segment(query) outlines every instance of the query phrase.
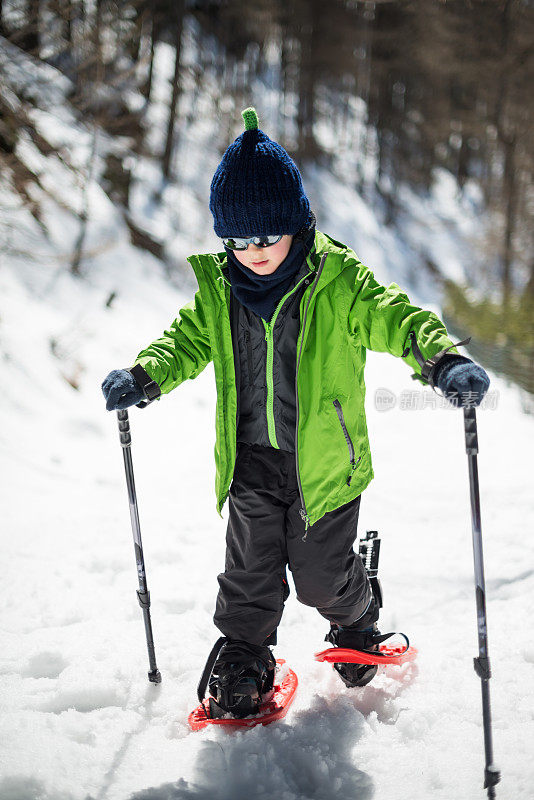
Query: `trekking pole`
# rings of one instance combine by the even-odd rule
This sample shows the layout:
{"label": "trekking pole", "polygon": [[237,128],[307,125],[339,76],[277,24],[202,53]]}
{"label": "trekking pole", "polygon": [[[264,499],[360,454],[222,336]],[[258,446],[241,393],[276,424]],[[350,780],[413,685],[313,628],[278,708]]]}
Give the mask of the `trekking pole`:
{"label": "trekking pole", "polygon": [[139,585],[137,592],[138,601],[143,613],[148,652],[150,670],[148,674],[149,681],[156,684],[161,682],[161,675],[157,667],[155,653],[150,612],[150,595],[147,585],[141,535],[135,486],[131,450],[131,440],[129,419],[127,410],[118,410],[117,412],[120,441],[123,453],[128,492],[130,513]]}
{"label": "trekking pole", "polygon": [[493,756],[489,680],[491,676],[488,649],[484,570],[481,525],[479,488],[477,458],[478,444],[475,406],[466,406],[464,410],[465,444],[468,457],[474,562],[479,654],[474,660],[474,670],[481,680],[485,757],[484,788],[488,789],[487,798],[495,798],[495,786],[500,780],[500,772],[493,763]]}

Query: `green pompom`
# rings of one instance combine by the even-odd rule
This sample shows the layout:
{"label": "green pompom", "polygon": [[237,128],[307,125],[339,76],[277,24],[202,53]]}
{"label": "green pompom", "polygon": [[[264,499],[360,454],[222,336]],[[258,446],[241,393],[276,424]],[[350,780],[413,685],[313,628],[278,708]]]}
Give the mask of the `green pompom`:
{"label": "green pompom", "polygon": [[259,125],[257,113],[254,107],[250,107],[242,111],[242,115],[245,125],[245,130],[253,130],[258,129]]}

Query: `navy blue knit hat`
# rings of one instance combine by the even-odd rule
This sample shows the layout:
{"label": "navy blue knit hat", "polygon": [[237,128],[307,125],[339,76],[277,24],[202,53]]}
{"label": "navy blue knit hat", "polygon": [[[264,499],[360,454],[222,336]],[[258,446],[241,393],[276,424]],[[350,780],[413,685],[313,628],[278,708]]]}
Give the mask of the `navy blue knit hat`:
{"label": "navy blue knit hat", "polygon": [[269,138],[258,126],[258,118],[255,108],[247,108],[241,113],[245,123],[245,130],[227,149],[212,179],[209,206],[213,216],[215,233],[219,237],[284,234],[293,235],[307,222],[310,214],[310,207],[297,166],[282,146]]}

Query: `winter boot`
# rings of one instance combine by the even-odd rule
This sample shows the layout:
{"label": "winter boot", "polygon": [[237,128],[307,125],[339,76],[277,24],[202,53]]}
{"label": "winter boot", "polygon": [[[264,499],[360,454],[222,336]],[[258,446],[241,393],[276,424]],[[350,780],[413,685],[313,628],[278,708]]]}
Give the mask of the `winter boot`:
{"label": "winter boot", "polygon": [[[325,640],[338,647],[369,651],[379,651],[380,632],[375,622],[373,625],[363,630],[358,630],[352,627],[343,627],[332,624],[330,632],[326,635]],[[366,685],[374,678],[378,669],[377,665],[349,663],[334,663],[334,667],[347,687],[352,688]]]}
{"label": "winter boot", "polygon": [[229,714],[240,719],[258,713],[262,704],[273,689],[276,663],[269,647],[264,645],[259,646],[236,640],[227,640],[219,652],[209,679],[209,700],[211,718],[219,718]]}

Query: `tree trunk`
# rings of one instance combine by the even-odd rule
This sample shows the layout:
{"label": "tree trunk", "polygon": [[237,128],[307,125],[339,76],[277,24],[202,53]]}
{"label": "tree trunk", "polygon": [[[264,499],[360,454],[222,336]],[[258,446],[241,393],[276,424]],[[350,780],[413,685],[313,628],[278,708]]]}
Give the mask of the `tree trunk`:
{"label": "tree trunk", "polygon": [[495,112],[495,122],[499,141],[504,150],[504,170],[502,192],[502,196],[505,212],[505,226],[502,246],[501,267],[501,276],[503,292],[503,301],[506,306],[510,298],[510,276],[513,259],[513,238],[515,217],[517,202],[516,177],[514,168],[515,162],[515,156],[516,138],[511,129],[513,123],[508,119],[507,108],[509,89],[509,68],[508,58],[510,41],[512,33],[512,21],[511,16],[512,8],[510,0],[505,0],[502,8],[501,19],[501,30],[502,68]]}
{"label": "tree trunk", "polygon": [[288,43],[285,36],[280,36],[280,90],[278,98],[279,104],[279,110],[278,114],[281,122],[280,133],[280,141],[287,141],[287,117],[285,110],[287,99],[290,89],[290,82],[288,77],[290,60],[288,56]]}
{"label": "tree trunk", "polygon": [[511,288],[511,271],[514,259],[513,244],[517,207],[517,187],[515,157],[516,143],[515,138],[505,142],[504,188],[505,228],[504,233],[502,259],[502,275],[503,295],[504,303],[508,302]]}
{"label": "tree trunk", "polygon": [[457,169],[457,181],[460,188],[462,190],[469,176],[469,160],[468,139],[468,135],[463,131],[461,145],[458,152]]}
{"label": "tree trunk", "polygon": [[150,102],[153,77],[155,46],[158,40],[158,25],[153,12],[150,16],[150,52],[148,72],[146,80],[141,90],[147,104]]}
{"label": "tree trunk", "polygon": [[27,0],[26,11],[26,17],[25,34],[21,44],[26,51],[37,57],[39,56],[40,46],[39,11],[40,0]]}
{"label": "tree trunk", "polygon": [[315,140],[313,129],[315,117],[315,88],[318,74],[317,63],[317,52],[319,44],[319,10],[317,0],[313,0],[311,8],[307,8],[304,21],[297,32],[300,45],[300,61],[298,93],[298,112],[297,116],[298,134],[298,158],[304,161],[316,159],[320,151]]}
{"label": "tree trunk", "polygon": [[93,179],[97,156],[99,143],[98,129],[95,124],[93,129],[92,144],[86,171],[85,177],[83,181],[81,193],[81,199],[80,226],[78,236],[75,243],[73,256],[70,266],[71,273],[77,277],[81,277],[81,266],[84,254],[84,246],[88,228],[90,211],[89,196],[90,187]]}
{"label": "tree trunk", "polygon": [[62,0],[65,28],[64,26],[65,33],[65,37],[71,47],[73,43],[73,9],[71,0]]}
{"label": "tree trunk", "polygon": [[100,68],[102,64],[102,44],[101,40],[102,22],[103,0],[96,0],[95,7],[94,32],[95,58],[96,62],[95,74],[97,82],[101,78],[100,73]]}
{"label": "tree trunk", "polygon": [[170,176],[176,114],[178,98],[180,93],[180,69],[181,41],[183,25],[183,18],[185,10],[185,0],[179,0],[175,12],[176,17],[175,26],[175,63],[173,80],[171,101],[169,109],[165,146],[162,161],[162,172],[167,181]]}
{"label": "tree trunk", "polygon": [[148,9],[147,4],[144,0],[141,2],[134,3],[135,19],[135,29],[126,45],[131,58],[136,63],[138,62],[141,56],[141,46],[144,32],[148,19]]}

